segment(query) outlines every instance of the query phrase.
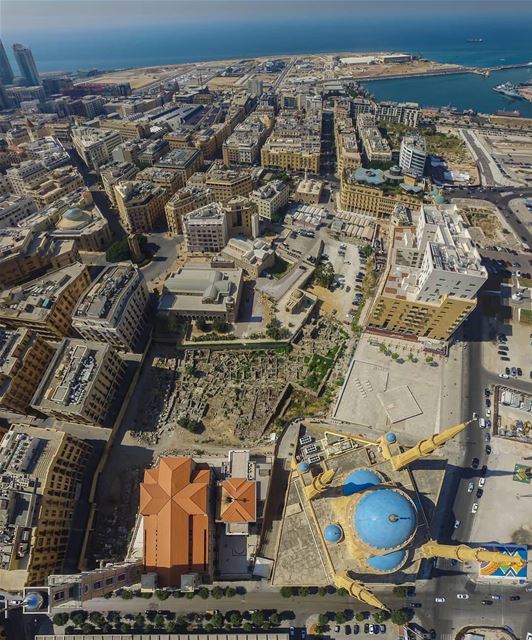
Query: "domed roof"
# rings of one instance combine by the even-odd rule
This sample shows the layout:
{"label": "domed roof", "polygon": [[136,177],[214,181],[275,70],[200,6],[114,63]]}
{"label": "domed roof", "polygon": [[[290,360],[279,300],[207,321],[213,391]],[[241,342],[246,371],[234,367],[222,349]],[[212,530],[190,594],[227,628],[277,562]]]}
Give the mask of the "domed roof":
{"label": "domed roof", "polygon": [[24,605],[27,610],[32,611],[36,611],[40,609],[43,605],[43,597],[41,593],[37,592],[27,592],[24,601]]}
{"label": "domed roof", "polygon": [[304,473],[309,471],[309,464],[305,462],[301,462],[298,466],[300,472]]}
{"label": "domed roof", "polygon": [[415,531],[416,525],[416,511],[412,503],[403,493],[391,488],[384,488],[368,493],[362,497],[356,506],[354,513],[353,520],[356,533],[362,542],[376,549],[392,549],[405,543]]}
{"label": "domed roof", "polygon": [[386,439],[388,443],[395,443],[396,441],[396,437],[394,433],[390,432],[386,434]]}
{"label": "domed roof", "polygon": [[348,496],[357,493],[373,486],[379,485],[381,483],[381,479],[377,473],[369,469],[360,468],[353,471],[348,475],[343,484],[342,490],[343,496]]}
{"label": "domed roof", "polygon": [[342,528],[338,525],[334,524],[330,524],[325,527],[324,533],[324,537],[326,541],[332,543],[336,543],[340,542],[343,538],[343,532]]}
{"label": "domed roof", "polygon": [[75,228],[81,226],[86,223],[90,219],[90,215],[86,212],[77,207],[74,207],[69,209],[62,214],[61,219],[58,224],[59,227],[64,228]]}
{"label": "domed roof", "polygon": [[402,565],[406,558],[407,554],[406,550],[399,550],[388,554],[378,556],[374,556],[367,558],[368,564],[374,569],[383,573],[391,572],[398,569]]}

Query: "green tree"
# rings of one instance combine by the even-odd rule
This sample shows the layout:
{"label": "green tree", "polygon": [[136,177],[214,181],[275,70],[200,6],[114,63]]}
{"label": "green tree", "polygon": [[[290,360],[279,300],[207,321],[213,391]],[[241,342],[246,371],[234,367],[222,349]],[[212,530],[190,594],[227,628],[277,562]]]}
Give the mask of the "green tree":
{"label": "green tree", "polygon": [[59,626],[64,626],[69,620],[69,614],[64,612],[62,612],[54,615],[52,621],[54,625]]}
{"label": "green tree", "polygon": [[382,611],[376,611],[372,613],[372,616],[375,622],[380,623],[384,622],[386,618],[384,612]]}
{"label": "green tree", "polygon": [[280,592],[281,596],[285,598],[289,598],[293,595],[293,591],[292,587],[284,586],[285,587],[281,587]]}
{"label": "green tree", "polygon": [[368,244],[363,247],[359,250],[360,255],[366,258],[370,258],[368,257],[373,254],[373,249],[371,245]]}
{"label": "green tree", "polygon": [[135,616],[134,621],[134,626],[137,628],[142,628],[144,625],[146,621],[144,615],[140,613],[139,613]]}
{"label": "green tree", "polygon": [[241,626],[242,622],[242,616],[237,612],[233,612],[230,617],[230,620],[231,626],[237,628]]}
{"label": "green tree", "polygon": [[280,616],[277,612],[273,612],[270,616],[269,620],[271,625],[276,627],[281,625],[281,620]]}
{"label": "green tree", "polygon": [[318,617],[318,624],[322,626],[327,625],[329,621],[329,616],[326,614],[321,613]]}
{"label": "green tree", "polygon": [[391,354],[391,356],[393,360],[398,360],[400,356],[399,357],[399,353],[395,352]]}
{"label": "green tree", "polygon": [[159,612],[155,617],[153,622],[156,628],[161,629],[163,628],[165,621],[164,617]]}
{"label": "green tree", "polygon": [[225,596],[229,598],[232,598],[236,596],[237,592],[235,588],[231,587],[227,587],[225,590]]}
{"label": "green tree", "polygon": [[366,616],[364,612],[358,612],[356,613],[355,614],[355,620],[359,622],[361,622],[365,620],[366,618]]}
{"label": "green tree", "polygon": [[432,356],[428,355],[425,359],[425,360],[427,364],[431,364],[434,360],[434,358]]}
{"label": "green tree", "polygon": [[182,615],[178,615],[176,618],[175,622],[178,628],[183,628],[187,626],[187,622],[185,617]]}
{"label": "green tree", "polygon": [[214,629],[214,627],[211,622],[209,622],[204,625],[204,629],[208,632],[212,632]]}
{"label": "green tree", "polygon": [[84,622],[81,626],[80,628],[83,634],[88,635],[94,632],[95,630],[95,626],[89,622]]}
{"label": "green tree", "polygon": [[222,588],[218,586],[216,586],[212,588],[211,593],[212,597],[216,599],[220,599],[224,596],[224,592]]}
{"label": "green tree", "polygon": [[325,633],[326,631],[326,626],[319,625],[315,625],[314,629],[315,633],[316,634],[320,635]]}
{"label": "green tree", "polygon": [[308,596],[310,592],[308,587],[304,586],[302,587],[300,587],[299,590],[298,595],[302,597],[304,597]]}
{"label": "green tree", "polygon": [[104,624],[105,620],[103,616],[100,612],[94,611],[89,614],[89,621],[95,625],[97,626],[101,626]]}
{"label": "green tree", "polygon": [[400,610],[396,610],[392,611],[390,619],[392,623],[400,625],[402,624],[406,624],[408,622],[409,618],[407,614],[403,609],[398,609]]}
{"label": "green tree", "polygon": [[319,587],[318,590],[318,595],[322,597],[326,596],[327,594],[327,589],[324,587]]}
{"label": "green tree", "polygon": [[203,317],[199,317],[195,322],[196,326],[197,329],[203,332],[207,330],[207,324],[204,318]]}
{"label": "green tree", "polygon": [[251,616],[251,620],[252,624],[256,627],[262,627],[264,624],[266,620],[264,612],[261,610],[257,610],[253,612]]}
{"label": "green tree", "polygon": [[75,611],[70,614],[70,619],[76,626],[80,626],[87,618],[87,614],[85,611],[81,611],[77,610],[79,611]]}
{"label": "green tree", "polygon": [[409,592],[408,587],[404,586],[397,586],[393,588],[393,593],[398,596],[401,597],[407,597]]}
{"label": "green tree", "polygon": [[344,597],[348,596],[349,593],[348,590],[342,587],[341,587],[337,590],[337,594],[340,596]]}
{"label": "green tree", "polygon": [[285,327],[283,327],[280,321],[276,318],[272,318],[266,327],[266,335],[274,340],[279,340],[286,339],[290,334],[289,330]]}
{"label": "green tree", "polygon": [[108,621],[112,623],[116,623],[120,622],[121,618],[121,614],[116,611],[109,611],[106,617]]}
{"label": "green tree", "polygon": [[162,601],[164,601],[169,598],[170,594],[169,592],[164,590],[159,589],[155,591],[155,594],[158,599]]}
{"label": "green tree", "polygon": [[192,419],[187,416],[182,416],[177,420],[177,424],[181,427],[193,433],[197,433],[200,431],[201,427],[198,421]]}
{"label": "green tree", "polygon": [[249,622],[244,622],[243,625],[243,630],[247,632],[249,632],[253,631],[253,625]]}
{"label": "green tree", "polygon": [[124,622],[120,624],[120,631],[125,634],[131,631],[131,625],[125,622]]}
{"label": "green tree", "polygon": [[335,613],[335,620],[337,624],[343,624],[348,621],[347,620],[347,616],[345,612],[346,611],[340,611]]}
{"label": "green tree", "polygon": [[133,598],[133,595],[131,591],[126,589],[124,589],[120,591],[120,597],[125,600],[128,600]]}
{"label": "green tree", "polygon": [[221,318],[217,317],[213,320],[212,325],[212,327],[215,332],[220,333],[225,333],[228,331],[229,327],[227,323]]}
{"label": "green tree", "polygon": [[321,262],[316,268],[314,274],[315,281],[321,286],[325,288],[329,288],[333,284],[335,275],[333,264],[327,261],[325,262]]}
{"label": "green tree", "polygon": [[224,623],[224,619],[222,615],[219,613],[215,613],[212,617],[210,621],[214,628],[222,628]]}
{"label": "green tree", "polygon": [[132,256],[131,255],[127,238],[124,238],[110,245],[106,251],[106,260],[109,262],[117,262],[131,260]]}
{"label": "green tree", "polygon": [[380,343],[379,348],[380,352],[382,353],[386,353],[388,349],[387,350],[387,346],[383,343]]}
{"label": "green tree", "polygon": [[64,630],[66,635],[72,635],[75,633],[76,629],[73,625],[67,625]]}
{"label": "green tree", "polygon": [[198,595],[203,599],[208,599],[210,594],[209,595],[209,590],[205,587],[203,587],[198,590]]}

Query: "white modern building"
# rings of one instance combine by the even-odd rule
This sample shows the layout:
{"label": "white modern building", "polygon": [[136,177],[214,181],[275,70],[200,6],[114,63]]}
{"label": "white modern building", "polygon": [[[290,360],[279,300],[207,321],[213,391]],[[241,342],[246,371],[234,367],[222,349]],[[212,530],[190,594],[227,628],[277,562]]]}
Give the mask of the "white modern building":
{"label": "white modern building", "polygon": [[289,185],[281,180],[273,180],[253,191],[250,195],[250,199],[256,203],[259,217],[266,220],[272,220],[278,211],[282,209],[288,202],[290,194]]}
{"label": "white modern building", "polygon": [[400,149],[399,165],[403,173],[410,176],[418,178],[423,177],[427,155],[426,143],[423,137],[415,135],[406,136],[402,139]]}
{"label": "white modern building", "polygon": [[183,215],[183,229],[186,249],[189,254],[194,253],[217,253],[221,251],[227,243],[228,237],[228,226],[226,213],[222,206],[218,203],[211,203],[187,214]]}

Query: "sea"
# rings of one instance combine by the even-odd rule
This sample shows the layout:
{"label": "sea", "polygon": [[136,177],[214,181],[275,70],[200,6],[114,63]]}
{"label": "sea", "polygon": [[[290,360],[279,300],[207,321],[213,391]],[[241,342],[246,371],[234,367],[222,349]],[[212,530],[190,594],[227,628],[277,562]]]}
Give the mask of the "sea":
{"label": "sea", "polygon": [[[220,21],[201,20],[124,28],[94,27],[81,30],[41,31],[32,30],[2,33],[2,39],[9,53],[13,42],[22,42],[31,47],[40,71],[70,71],[95,67],[102,70],[164,64],[249,57],[265,55],[371,51],[396,51],[417,54],[436,61],[483,67],[532,62],[532,12],[484,15],[479,1],[478,15],[465,18],[461,14],[433,17],[429,14],[385,15],[351,15],[327,18],[301,15],[298,20],[284,19],[280,8],[270,20],[263,17]],[[485,112],[518,109],[522,115],[532,117],[532,103],[507,98],[493,91],[491,87],[504,82],[523,82],[532,79],[532,67],[493,72],[489,77],[470,74],[370,81],[365,85],[377,99],[404,100],[416,101],[425,106],[451,106]],[[483,38],[483,43],[468,43],[470,38]]]}

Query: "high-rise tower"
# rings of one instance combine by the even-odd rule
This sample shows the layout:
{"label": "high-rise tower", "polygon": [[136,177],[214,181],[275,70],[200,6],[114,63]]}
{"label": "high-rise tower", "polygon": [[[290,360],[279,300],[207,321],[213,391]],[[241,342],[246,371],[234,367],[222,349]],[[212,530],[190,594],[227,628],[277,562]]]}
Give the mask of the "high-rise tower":
{"label": "high-rise tower", "polygon": [[21,73],[27,85],[31,86],[40,85],[41,81],[39,75],[33,56],[31,49],[21,44],[13,44],[14,55]]}
{"label": "high-rise tower", "polygon": [[12,83],[14,76],[14,74],[5,50],[3,44],[0,39],[0,79],[3,83],[8,84]]}

